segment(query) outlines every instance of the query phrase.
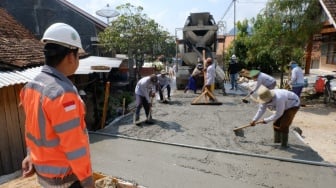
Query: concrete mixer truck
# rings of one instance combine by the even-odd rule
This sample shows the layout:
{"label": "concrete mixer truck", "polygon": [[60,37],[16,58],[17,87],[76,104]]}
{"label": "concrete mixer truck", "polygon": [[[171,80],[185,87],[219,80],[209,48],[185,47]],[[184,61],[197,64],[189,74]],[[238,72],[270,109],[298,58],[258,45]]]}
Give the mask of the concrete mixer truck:
{"label": "concrete mixer truck", "polygon": [[[191,13],[187,18],[185,24],[183,28],[183,38],[182,43],[179,44],[179,50],[181,54],[182,61],[178,63],[178,67],[176,75],[176,86],[178,90],[183,89],[187,85],[189,76],[198,63],[202,63],[202,51],[205,50],[206,52],[206,57],[211,57],[216,65],[217,65],[216,57],[217,43],[217,32],[218,28],[212,15],[208,12],[203,12],[199,13]],[[220,66],[216,66],[216,82],[221,83],[224,78],[224,71],[220,67]]]}

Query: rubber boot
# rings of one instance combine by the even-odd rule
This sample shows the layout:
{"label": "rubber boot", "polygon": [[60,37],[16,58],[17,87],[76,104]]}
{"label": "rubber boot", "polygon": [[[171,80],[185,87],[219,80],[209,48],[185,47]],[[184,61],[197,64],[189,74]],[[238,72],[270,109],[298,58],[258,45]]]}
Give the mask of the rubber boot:
{"label": "rubber boot", "polygon": [[135,115],[137,114],[135,112],[133,115],[133,124],[136,124],[140,119],[139,115]]}
{"label": "rubber boot", "polygon": [[280,132],[276,131],[274,131],[274,143],[280,143],[281,141],[281,137]]}
{"label": "rubber boot", "polygon": [[288,146],[288,133],[281,133],[281,147],[287,148]]}

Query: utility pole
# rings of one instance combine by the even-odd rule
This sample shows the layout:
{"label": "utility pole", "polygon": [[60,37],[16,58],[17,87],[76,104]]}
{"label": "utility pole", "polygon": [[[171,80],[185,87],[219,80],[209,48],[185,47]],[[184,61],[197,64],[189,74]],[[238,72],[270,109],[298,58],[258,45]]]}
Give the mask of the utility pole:
{"label": "utility pole", "polygon": [[236,0],[233,0],[234,4],[234,40],[235,42],[236,34]]}

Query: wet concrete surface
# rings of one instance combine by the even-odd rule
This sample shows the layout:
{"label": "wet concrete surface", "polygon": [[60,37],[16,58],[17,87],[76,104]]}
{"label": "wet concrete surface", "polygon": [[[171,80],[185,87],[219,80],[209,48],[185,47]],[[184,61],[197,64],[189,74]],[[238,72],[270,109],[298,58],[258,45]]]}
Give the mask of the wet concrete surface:
{"label": "wet concrete surface", "polygon": [[[154,123],[141,126],[134,126],[131,113],[116,120],[99,133],[124,136],[127,138],[90,134],[91,146],[94,169],[100,171],[136,182],[147,187],[281,187],[331,187],[336,183],[335,174],[335,168],[316,165],[315,164],[327,164],[320,155],[306,144],[291,130],[289,137],[289,148],[282,148],[277,144],[273,144],[273,131],[271,123],[244,128],[244,137],[235,136],[233,128],[248,124],[256,112],[258,105],[253,102],[246,104],[240,100],[245,93],[229,93],[224,97],[221,90],[215,90],[215,96],[223,105],[191,105],[192,101],[201,94],[199,90],[197,95],[174,90],[170,104],[164,104],[157,101],[153,104],[153,113]],[[301,160],[309,164],[296,163]],[[140,118],[144,118],[143,110]],[[262,156],[271,156],[268,159]],[[231,154],[236,152],[242,154]],[[289,159],[283,161],[278,159]],[[137,139],[127,139],[129,137]]]}

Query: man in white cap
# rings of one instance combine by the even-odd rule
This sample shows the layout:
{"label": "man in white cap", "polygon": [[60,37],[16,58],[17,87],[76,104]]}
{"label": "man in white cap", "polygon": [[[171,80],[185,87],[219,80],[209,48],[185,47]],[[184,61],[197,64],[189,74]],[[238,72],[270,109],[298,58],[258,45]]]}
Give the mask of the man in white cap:
{"label": "man in white cap", "polygon": [[263,119],[262,121],[265,125],[269,122],[273,121],[274,135],[274,143],[281,143],[281,147],[287,147],[288,141],[289,126],[290,126],[296,114],[300,107],[300,100],[298,96],[294,93],[290,91],[283,89],[278,89],[270,90],[263,86],[261,86],[257,92],[258,96],[258,102],[260,103],[259,108],[250,125],[255,126],[257,121],[260,119],[265,112],[267,108],[271,110],[276,112],[268,117]]}
{"label": "man in white cap", "polygon": [[230,80],[231,86],[230,90],[234,90],[233,89],[237,90],[237,84],[238,74],[241,68],[240,67],[240,66],[237,61],[237,57],[233,54],[230,61],[228,69],[229,75],[230,73]]}
{"label": "man in white cap", "polygon": [[170,83],[170,78],[166,75],[168,74],[165,70],[161,70],[160,74],[156,76],[158,77],[159,91],[160,100],[163,101],[164,98],[163,95],[164,90],[167,89],[167,97],[169,101],[170,99],[171,88]]}

